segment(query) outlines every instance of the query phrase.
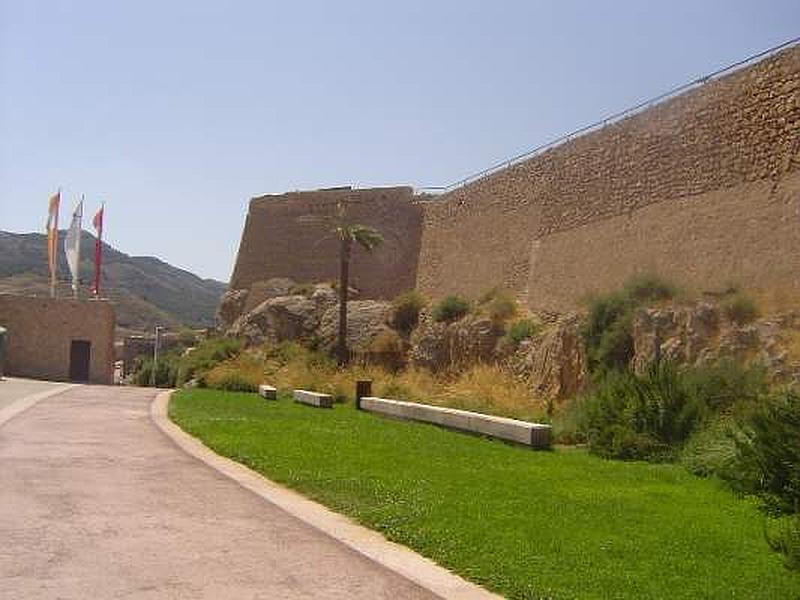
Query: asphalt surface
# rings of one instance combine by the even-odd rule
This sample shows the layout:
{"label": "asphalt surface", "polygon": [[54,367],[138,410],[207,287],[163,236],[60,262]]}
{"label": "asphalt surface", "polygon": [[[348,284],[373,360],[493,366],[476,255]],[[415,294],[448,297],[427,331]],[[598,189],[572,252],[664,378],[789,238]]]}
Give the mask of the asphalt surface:
{"label": "asphalt surface", "polygon": [[63,384],[25,379],[14,378],[6,377],[0,381],[0,410],[27,396],[55,389],[63,386]]}
{"label": "asphalt surface", "polygon": [[45,399],[0,426],[0,599],[187,598],[198,599],[359,598],[428,599],[436,596],[288,514],[188,455],[157,429],[148,416],[154,392],[147,389],[81,385]]}

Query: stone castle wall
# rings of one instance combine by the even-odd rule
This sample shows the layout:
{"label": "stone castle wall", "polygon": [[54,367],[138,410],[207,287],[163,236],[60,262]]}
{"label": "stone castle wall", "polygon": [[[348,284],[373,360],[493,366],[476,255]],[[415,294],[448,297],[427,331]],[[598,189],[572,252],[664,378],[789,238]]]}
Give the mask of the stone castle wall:
{"label": "stone castle wall", "polygon": [[319,242],[326,232],[318,217],[331,214],[339,200],[347,201],[356,220],[376,227],[386,235],[386,244],[371,257],[356,249],[352,282],[366,296],[387,298],[414,287],[435,299],[454,292],[474,297],[498,285],[514,291],[533,309],[563,311],[575,308],[586,295],[615,288],[635,272],[655,272],[700,292],[736,283],[749,287],[784,290],[800,298],[800,143],[800,46],[796,46],[616,123],[583,136],[434,199],[415,198],[410,188],[338,189],[260,197],[252,200],[230,288],[239,289],[273,277],[288,277],[298,282],[335,280],[338,276],[337,249],[333,241]]}
{"label": "stone castle wall", "polygon": [[459,292],[473,297],[498,284],[516,291],[532,308],[562,310],[573,306],[588,293],[610,289],[636,271],[653,270],[674,277],[676,281],[712,287],[736,280],[746,285],[800,287],[800,264],[789,248],[798,241],[800,210],[796,177],[800,164],[800,47],[795,47],[605,128],[576,139],[519,164],[472,183],[425,204],[417,287],[432,297]]}
{"label": "stone castle wall", "polygon": [[69,381],[70,348],[72,340],[84,340],[91,342],[89,369],[89,379],[90,383],[113,384],[115,314],[111,302],[62,299],[57,299],[0,294],[0,324],[8,329],[8,341],[5,371],[8,375],[58,381]]}
{"label": "stone castle wall", "polygon": [[359,189],[342,188],[257,197],[251,201],[230,288],[245,289],[257,282],[276,277],[288,277],[299,283],[335,281],[339,275],[339,247],[325,218],[334,215],[338,202],[346,202],[349,218],[355,222],[375,227],[384,235],[384,242],[370,254],[354,245],[350,276],[351,286],[367,297],[391,298],[414,287],[419,253],[422,213],[410,187]]}

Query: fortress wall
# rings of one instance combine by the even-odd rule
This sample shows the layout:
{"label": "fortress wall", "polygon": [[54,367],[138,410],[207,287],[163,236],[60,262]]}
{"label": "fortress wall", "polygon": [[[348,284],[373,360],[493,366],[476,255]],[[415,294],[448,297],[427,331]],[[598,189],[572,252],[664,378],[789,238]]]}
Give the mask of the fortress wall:
{"label": "fortress wall", "polygon": [[668,202],[656,203],[629,214],[599,221],[546,236],[532,243],[528,304],[537,309],[562,311],[589,294],[617,288],[634,272],[657,273],[693,291],[717,291],[733,283],[750,290],[763,290],[796,299],[800,297],[800,169],[778,181],[764,180]]}
{"label": "fortress wall", "polygon": [[351,285],[368,297],[389,298],[414,287],[419,251],[422,213],[410,187],[356,189],[342,188],[257,197],[251,201],[230,287],[234,289],[249,288],[254,282],[275,277],[287,277],[301,283],[337,280],[339,247],[330,232],[324,217],[334,215],[338,201],[347,201],[349,216],[356,222],[375,227],[384,235],[384,243],[370,255],[355,245],[351,267]]}
{"label": "fortress wall", "polygon": [[[779,270],[765,260],[786,261],[787,253],[764,253],[759,241],[773,239],[775,228],[788,235],[799,224],[793,208],[797,192],[789,176],[800,168],[800,47],[791,48],[759,63],[677,97],[669,101],[449,193],[425,205],[417,287],[434,298],[457,291],[474,297],[498,283],[516,291],[535,307],[557,307],[562,310],[576,303],[587,291],[607,289],[648,263],[668,271],[679,282],[693,278],[711,283],[738,272],[759,275],[761,285],[773,284]],[[671,263],[685,240],[686,227],[697,213],[708,226],[696,230],[694,266]],[[796,263],[791,263],[781,277],[800,276]],[[767,191],[778,185],[789,198],[780,209],[780,194]],[[732,210],[748,211],[746,228]],[[741,265],[732,266],[732,256],[740,257]],[[644,211],[651,206],[660,206],[660,211]],[[654,231],[663,251],[658,250]]]}

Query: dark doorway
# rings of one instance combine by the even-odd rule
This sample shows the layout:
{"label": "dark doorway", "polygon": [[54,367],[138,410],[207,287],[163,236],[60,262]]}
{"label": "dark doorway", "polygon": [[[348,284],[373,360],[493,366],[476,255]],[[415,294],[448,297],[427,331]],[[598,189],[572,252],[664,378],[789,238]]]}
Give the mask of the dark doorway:
{"label": "dark doorway", "polygon": [[89,378],[89,372],[91,345],[90,341],[80,340],[74,340],[71,342],[70,355],[69,376],[71,381],[78,382],[88,382]]}

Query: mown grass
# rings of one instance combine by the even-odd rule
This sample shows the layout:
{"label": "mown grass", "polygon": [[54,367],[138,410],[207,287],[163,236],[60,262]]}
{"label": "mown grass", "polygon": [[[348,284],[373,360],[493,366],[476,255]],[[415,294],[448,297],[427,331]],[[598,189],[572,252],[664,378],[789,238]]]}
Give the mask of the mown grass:
{"label": "mown grass", "polygon": [[344,406],[325,411],[294,404],[285,397],[269,403],[255,395],[196,389],[177,392],[169,406],[171,419],[219,453],[234,459],[414,549],[467,578],[510,598],[761,598],[800,598],[800,577],[784,569],[779,555],[770,551],[763,535],[764,520],[753,502],[738,498],[717,482],[694,477],[678,466],[602,460],[579,450],[533,451],[425,425],[388,420]]}

